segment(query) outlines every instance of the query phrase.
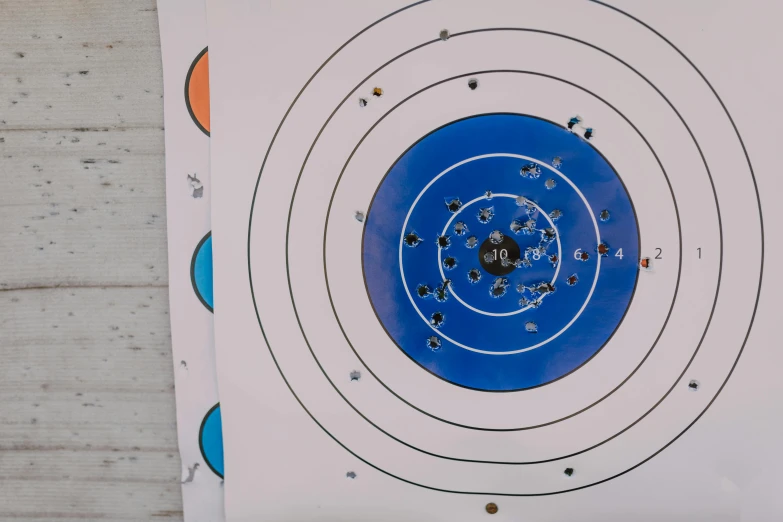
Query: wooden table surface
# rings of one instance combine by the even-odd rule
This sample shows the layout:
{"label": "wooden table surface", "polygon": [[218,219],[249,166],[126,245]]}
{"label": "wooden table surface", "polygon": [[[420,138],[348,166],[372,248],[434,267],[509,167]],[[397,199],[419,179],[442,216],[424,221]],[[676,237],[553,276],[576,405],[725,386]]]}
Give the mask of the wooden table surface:
{"label": "wooden table surface", "polygon": [[161,57],[155,0],[0,0],[0,402],[0,520],[48,521],[119,520],[181,520],[180,465],[177,447],[173,375],[168,310]]}

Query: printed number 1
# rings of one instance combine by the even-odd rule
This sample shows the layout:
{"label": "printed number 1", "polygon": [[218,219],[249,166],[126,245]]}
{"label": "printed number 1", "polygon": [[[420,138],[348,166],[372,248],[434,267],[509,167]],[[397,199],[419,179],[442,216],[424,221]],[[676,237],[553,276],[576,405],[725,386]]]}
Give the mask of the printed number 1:
{"label": "printed number 1", "polygon": [[698,254],[698,258],[701,259],[701,247],[699,247],[697,248]]}

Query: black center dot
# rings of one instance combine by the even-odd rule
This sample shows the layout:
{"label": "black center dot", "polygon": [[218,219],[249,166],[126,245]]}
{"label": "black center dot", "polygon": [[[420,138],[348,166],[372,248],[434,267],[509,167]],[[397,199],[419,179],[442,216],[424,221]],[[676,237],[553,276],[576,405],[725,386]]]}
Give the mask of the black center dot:
{"label": "black center dot", "polygon": [[486,239],[482,244],[479,250],[478,255],[479,262],[484,270],[493,275],[498,276],[502,276],[512,273],[516,268],[514,262],[520,258],[521,254],[520,248],[514,239],[509,236],[505,235],[499,243],[493,242],[492,238]]}

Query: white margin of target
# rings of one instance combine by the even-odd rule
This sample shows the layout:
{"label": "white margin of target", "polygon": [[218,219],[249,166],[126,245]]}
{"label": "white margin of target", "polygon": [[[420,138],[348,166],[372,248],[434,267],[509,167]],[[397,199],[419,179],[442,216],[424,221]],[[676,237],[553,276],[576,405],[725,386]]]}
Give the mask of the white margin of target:
{"label": "white margin of target", "polygon": [[[405,279],[402,261],[402,253],[405,231],[411,214],[421,197],[429,188],[433,184],[444,175],[456,168],[472,161],[494,157],[510,157],[535,162],[545,167],[565,180],[579,196],[587,208],[594,226],[597,244],[601,242],[600,233],[596,219],[584,195],[569,178],[554,168],[539,160],[527,156],[509,153],[492,153],[472,157],[461,161],[449,167],[433,178],[422,190],[415,199],[408,212],[402,228],[399,250],[399,259],[400,271],[406,293],[417,313],[430,328],[440,336],[457,346],[473,352],[490,355],[510,355],[530,351],[546,344],[560,336],[577,320],[588,304],[592,296],[598,281],[602,256],[598,254],[595,274],[591,288],[585,301],[574,317],[559,331],[551,337],[532,346],[516,350],[497,352],[482,350],[467,346],[452,339],[439,330],[433,327],[421,312],[412,298]],[[485,315],[500,316],[514,315],[526,310],[522,308],[518,311],[500,314],[491,313],[478,310],[464,302],[454,293],[460,303],[472,310]],[[493,194],[493,197],[518,197],[510,194]],[[440,263],[440,247],[439,249],[439,267],[442,277],[443,273]],[[555,277],[559,273],[560,263],[559,261]],[[560,247],[559,233],[557,237],[559,251]],[[554,226],[545,213],[547,220]]]}

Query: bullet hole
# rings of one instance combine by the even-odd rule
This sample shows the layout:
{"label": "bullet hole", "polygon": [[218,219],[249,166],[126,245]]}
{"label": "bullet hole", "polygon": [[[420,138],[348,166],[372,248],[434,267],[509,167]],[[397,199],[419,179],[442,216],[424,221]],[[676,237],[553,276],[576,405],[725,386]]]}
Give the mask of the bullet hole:
{"label": "bullet hole", "polygon": [[525,258],[521,260],[520,265],[525,268],[529,268],[532,266],[532,262],[529,259]]}
{"label": "bullet hole", "polygon": [[492,199],[493,195],[491,191],[490,190],[486,190],[488,191],[485,191],[485,198],[488,199]]}
{"label": "bullet hole", "polygon": [[365,217],[364,213],[360,211],[356,211],[354,215],[354,217],[359,223],[364,222]]}
{"label": "bullet hole", "polygon": [[496,278],[492,284],[490,288],[490,295],[494,298],[501,298],[506,294],[509,283],[508,278]]}
{"label": "bullet hole", "polygon": [[695,380],[691,380],[688,385],[688,389],[691,391],[698,391],[700,385],[699,381]]}
{"label": "bullet hole", "polygon": [[525,323],[525,330],[529,333],[536,333],[538,332],[538,328],[536,323],[532,321],[529,321]]}
{"label": "bullet hole", "polygon": [[451,241],[450,237],[446,235],[443,235],[438,237],[437,242],[438,247],[442,249],[448,249],[451,245]]}
{"label": "bullet hole", "polygon": [[648,257],[643,257],[640,261],[639,265],[641,269],[646,270],[652,270],[652,259]]}
{"label": "bullet hole", "polygon": [[550,219],[552,219],[552,221],[556,221],[561,218],[563,214],[561,210],[557,209],[554,209],[549,215]]}
{"label": "bullet hole", "polygon": [[360,107],[363,108],[367,106],[368,104],[368,100],[365,98],[359,98],[358,102]]}
{"label": "bullet hole", "polygon": [[475,236],[471,236],[466,239],[466,247],[471,249],[476,247],[478,245],[478,241],[476,237]]}
{"label": "bullet hole", "polygon": [[578,258],[580,261],[585,262],[590,259],[589,253],[585,251],[583,251],[579,254]]}
{"label": "bullet hole", "polygon": [[599,255],[603,257],[607,257],[609,253],[610,249],[610,247],[605,243],[600,243],[596,249],[596,250]]}
{"label": "bullet hole", "polygon": [[490,503],[486,504],[485,509],[488,514],[496,514],[498,511],[498,506],[494,503]]}
{"label": "bullet hole", "polygon": [[574,286],[578,283],[579,279],[577,275],[578,274],[573,274],[567,278],[565,283],[569,286]]}
{"label": "bullet hole", "polygon": [[499,244],[503,242],[504,236],[500,230],[494,230],[489,236],[490,241],[494,244]]}
{"label": "bullet hole", "polygon": [[350,372],[349,377],[351,382],[358,381],[359,381],[361,377],[361,373],[355,370]]}
{"label": "bullet hole", "polygon": [[529,199],[526,205],[525,211],[527,215],[532,217],[534,215],[538,212],[536,205],[531,201]]}
{"label": "bullet hole", "polygon": [[416,290],[418,297],[423,299],[424,298],[430,297],[432,294],[432,290],[428,285],[424,284],[419,284],[421,285],[418,285]]}
{"label": "bullet hole", "polygon": [[587,128],[584,133],[583,135],[586,140],[590,140],[594,135],[594,132],[593,128]]}
{"label": "bullet hole", "polygon": [[555,156],[552,161],[552,166],[556,168],[560,168],[562,164],[562,158],[558,156]]}
{"label": "bullet hole", "polygon": [[491,263],[495,261],[495,255],[494,253],[490,251],[491,252],[486,252],[483,257],[485,263]]}
{"label": "bullet hole", "polygon": [[525,178],[536,179],[540,176],[541,172],[540,168],[536,163],[531,163],[524,166],[520,169],[520,175]]}
{"label": "bullet hole", "polygon": [[549,190],[550,190],[554,189],[557,183],[556,184],[556,180],[550,178],[545,181],[545,187]]}
{"label": "bullet hole", "polygon": [[532,219],[525,222],[523,227],[521,231],[522,231],[523,234],[528,235],[533,235],[536,229],[535,227],[536,225],[536,221]]}
{"label": "bullet hole", "polygon": [[529,301],[527,298],[523,297],[521,297],[518,303],[521,309],[529,305]]}
{"label": "bullet hole", "polygon": [[511,222],[510,226],[510,230],[515,234],[517,234],[521,233],[522,229],[524,228],[524,224],[520,221],[515,219]]}
{"label": "bullet hole", "polygon": [[474,284],[478,283],[481,279],[482,275],[480,270],[474,268],[470,270],[469,270],[467,275],[468,277],[468,281],[473,284]]}
{"label": "bullet hole", "polygon": [[428,348],[433,351],[437,351],[441,349],[442,344],[440,339],[436,336],[431,336],[427,338],[426,343]]}
{"label": "bullet hole", "polygon": [[190,196],[196,199],[203,197],[203,193],[204,189],[203,185],[197,177],[196,172],[192,176],[187,174],[188,185],[189,191]]}
{"label": "bullet hole", "polygon": [[541,231],[541,239],[543,243],[550,243],[556,239],[556,229],[548,227]]}
{"label": "bullet hole", "polygon": [[439,38],[443,41],[447,41],[449,39],[450,35],[449,31],[446,29],[442,29],[439,34]]}
{"label": "bullet hole", "polygon": [[548,259],[550,263],[553,267],[556,267],[559,260],[558,256],[555,254],[553,254],[549,256]]}
{"label": "bullet hole", "polygon": [[436,301],[440,302],[444,302],[448,300],[448,286],[451,280],[445,279],[442,284],[435,288],[433,295]]}
{"label": "bullet hole", "polygon": [[357,476],[356,472],[350,471],[346,473],[346,477],[350,479],[355,479]]}
{"label": "bullet hole", "polygon": [[537,309],[541,304],[541,300],[539,299],[535,299],[531,301],[530,302],[529,304],[532,308]]}
{"label": "bullet hole", "polygon": [[535,287],[535,291],[540,294],[547,294],[554,293],[556,289],[551,283],[547,282],[543,282]]}
{"label": "bullet hole", "polygon": [[569,467],[564,470],[564,474],[569,477],[573,476],[574,472],[574,469]]}
{"label": "bullet hole", "polygon": [[567,125],[569,130],[574,129],[572,128],[576,125],[580,125],[583,120],[578,114],[570,119]]}
{"label": "bullet hole", "polygon": [[605,209],[601,211],[599,215],[599,219],[603,222],[609,221],[610,217],[610,212]]}
{"label": "bullet hole", "polygon": [[445,267],[448,271],[454,269],[457,265],[457,260],[452,257],[448,257],[444,259],[443,263],[444,269]]}
{"label": "bullet hole", "polygon": [[435,312],[431,315],[430,320],[430,324],[435,328],[440,328],[442,324],[443,324],[445,320],[445,315],[441,312]]}
{"label": "bullet hole", "polygon": [[515,200],[517,206],[525,206],[528,202],[527,198],[526,198],[523,196],[517,196]]}
{"label": "bullet hole", "polygon": [[471,90],[475,90],[478,86],[478,80],[474,78],[470,78],[468,82],[468,86],[470,89]]}
{"label": "bullet hole", "polygon": [[477,218],[480,223],[485,224],[491,221],[494,216],[494,207],[489,207],[487,208],[481,208],[477,214]]}
{"label": "bullet hole", "polygon": [[421,237],[414,231],[406,235],[404,239],[405,245],[409,247],[416,247],[423,241]]}
{"label": "bullet hole", "polygon": [[463,222],[457,222],[454,226],[454,233],[459,236],[461,236],[465,234],[468,230],[468,229],[467,225]]}
{"label": "bullet hole", "polygon": [[452,213],[456,213],[460,209],[462,205],[461,201],[457,198],[453,198],[455,199],[448,199],[447,198],[446,203],[448,210]]}
{"label": "bullet hole", "polygon": [[375,87],[372,92],[372,96],[379,98],[383,96],[384,92],[382,88],[378,87]]}

